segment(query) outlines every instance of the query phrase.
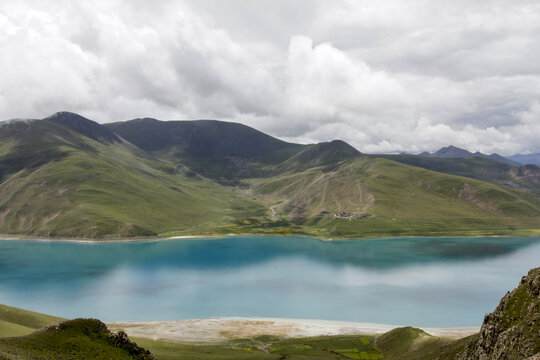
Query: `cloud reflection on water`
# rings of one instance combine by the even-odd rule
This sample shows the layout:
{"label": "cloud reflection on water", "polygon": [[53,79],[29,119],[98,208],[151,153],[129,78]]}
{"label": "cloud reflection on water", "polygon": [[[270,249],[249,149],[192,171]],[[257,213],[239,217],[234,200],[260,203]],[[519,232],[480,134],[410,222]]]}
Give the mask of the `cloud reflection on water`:
{"label": "cloud reflection on water", "polygon": [[[521,276],[529,269],[539,265],[540,251],[539,239],[502,238],[498,239],[459,239],[454,243],[448,239],[397,239],[326,243],[306,238],[239,239],[130,244],[107,244],[82,248],[77,244],[54,244],[45,247],[35,243],[8,242],[12,248],[20,247],[18,252],[9,251],[9,260],[0,251],[0,262],[5,270],[0,275],[0,302],[66,317],[90,316],[108,320],[165,320],[222,316],[256,316],[329,319],[405,324],[420,326],[452,326],[479,325],[484,313],[492,310],[504,293],[517,285]],[[488,256],[479,252],[480,248],[499,249]],[[244,260],[248,253],[253,258],[249,261]],[[0,248],[7,245],[0,241]]]}

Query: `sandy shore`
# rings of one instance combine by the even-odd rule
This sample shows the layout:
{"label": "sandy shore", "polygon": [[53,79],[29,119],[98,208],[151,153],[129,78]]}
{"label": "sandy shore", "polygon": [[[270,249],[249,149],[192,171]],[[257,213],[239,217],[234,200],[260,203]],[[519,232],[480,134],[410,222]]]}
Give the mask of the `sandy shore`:
{"label": "sandy shore", "polygon": [[[211,318],[203,319],[172,321],[138,322],[115,322],[106,324],[113,331],[123,330],[130,336],[185,343],[217,343],[233,339],[247,338],[262,335],[269,335],[286,338],[295,337],[305,337],[327,335],[374,335],[384,333],[400,326],[379,324],[338,321],[291,319],[257,318]],[[422,328],[428,333],[435,336],[454,338],[460,338],[479,332],[479,327],[465,327],[461,328]]]}

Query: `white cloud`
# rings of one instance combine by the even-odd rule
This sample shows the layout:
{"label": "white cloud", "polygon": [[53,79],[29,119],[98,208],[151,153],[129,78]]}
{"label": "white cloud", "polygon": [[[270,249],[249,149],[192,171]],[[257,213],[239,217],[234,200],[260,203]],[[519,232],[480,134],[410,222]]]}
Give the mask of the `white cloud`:
{"label": "white cloud", "polygon": [[214,0],[196,2],[162,1],[156,3],[122,0],[83,2],[60,0],[24,1],[4,0],[0,5],[0,118],[43,117],[60,110],[75,111],[101,122],[116,121],[145,116],[167,119],[210,118],[242,122],[280,137],[296,141],[322,141],[340,137],[365,152],[423,151],[452,144],[476,151],[510,153],[540,151],[540,64],[540,4],[533,1],[396,1],[299,1],[294,3],[265,1],[255,3],[236,0],[227,4]]}

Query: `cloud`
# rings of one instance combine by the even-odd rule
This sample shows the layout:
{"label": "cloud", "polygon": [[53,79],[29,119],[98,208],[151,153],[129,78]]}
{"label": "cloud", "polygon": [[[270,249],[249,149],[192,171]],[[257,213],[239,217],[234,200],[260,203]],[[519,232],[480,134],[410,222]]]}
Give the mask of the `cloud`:
{"label": "cloud", "polygon": [[493,0],[452,2],[415,0],[408,2],[393,0],[371,2],[317,0],[289,3],[232,1],[225,4],[218,0],[149,2],[120,0],[84,2],[61,0],[23,1],[5,0],[0,5],[0,118],[43,117],[60,110],[74,111],[101,122],[117,121],[146,116],[167,119],[213,118],[241,122],[291,141],[323,141],[341,138],[364,152],[430,151],[449,144],[490,153],[540,152],[540,120],[540,64],[540,5],[535,1],[519,0],[511,3]]}

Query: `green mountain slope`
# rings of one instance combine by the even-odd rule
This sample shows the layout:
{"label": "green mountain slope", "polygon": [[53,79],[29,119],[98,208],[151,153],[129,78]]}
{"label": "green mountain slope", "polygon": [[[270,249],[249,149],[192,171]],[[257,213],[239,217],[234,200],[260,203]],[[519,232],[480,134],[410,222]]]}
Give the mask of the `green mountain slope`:
{"label": "green mountain slope", "polygon": [[298,144],[286,143],[242,124],[210,120],[184,121],[161,121],[147,118],[103,125],[108,129],[112,130],[138,147],[161,158],[183,163],[198,173],[226,184],[234,184],[239,179],[263,174],[263,167],[284,161],[304,147]]}
{"label": "green mountain slope", "polygon": [[[59,113],[42,120],[7,121],[0,124],[0,233],[91,238],[191,234],[254,233],[293,233],[332,237],[350,237],[396,235],[433,235],[506,234],[540,228],[540,197],[534,194],[465,177],[449,175],[420,168],[381,158],[363,155],[343,141],[304,145],[286,143],[242,125],[215,121],[171,122],[143,119],[104,126],[75,114]],[[504,165],[512,171],[519,168],[485,159],[474,159],[463,168],[479,178],[491,177]],[[534,168],[532,176],[520,172],[514,180],[525,188],[532,183],[517,178],[535,178]],[[453,161],[457,159],[428,159],[435,161]]]}
{"label": "green mountain slope", "polygon": [[27,335],[36,330],[45,326],[65,320],[61,318],[25,310],[0,304],[0,338],[5,337],[20,336]]}
{"label": "green mountain slope", "polygon": [[324,166],[323,171],[329,171],[342,161],[345,160],[361,156],[360,152],[345,142],[340,140],[333,140],[335,141],[315,144],[304,146],[306,147],[275,167],[272,173],[277,174],[287,172],[292,173],[306,170],[312,168]]}
{"label": "green mountain slope", "polygon": [[467,177],[527,191],[540,194],[540,167],[532,165],[517,166],[486,158],[479,157],[457,158],[439,158],[411,155],[377,155],[377,157],[382,157],[405,164],[424,168],[429,170]]}
{"label": "green mountain slope", "polygon": [[[101,237],[106,235],[123,236],[145,236],[204,225],[209,228],[223,224],[231,213],[247,211],[260,212],[260,205],[236,195],[234,189],[222,187],[203,179],[175,173],[173,164],[150,159],[150,155],[142,156],[142,151],[131,144],[120,141],[98,141],[48,120],[36,121],[26,123],[13,123],[17,127],[23,127],[22,131],[12,131],[10,124],[7,131],[0,134],[6,142],[14,144],[0,160],[4,167],[4,178],[0,185],[0,231],[4,233],[53,236]],[[25,159],[24,165],[11,159]],[[98,124],[86,120],[89,124],[85,129]]]}
{"label": "green mountain slope", "polygon": [[415,235],[459,234],[479,230],[483,232],[504,233],[520,227],[538,228],[540,212],[540,199],[532,194],[466,178],[443,174],[379,158],[359,157],[335,164],[332,170],[326,172],[324,166],[294,173],[287,173],[271,178],[256,179],[251,182],[254,192],[274,201],[274,210],[285,218],[296,219],[299,224],[306,224],[318,229],[321,233],[335,236],[376,235]]}

